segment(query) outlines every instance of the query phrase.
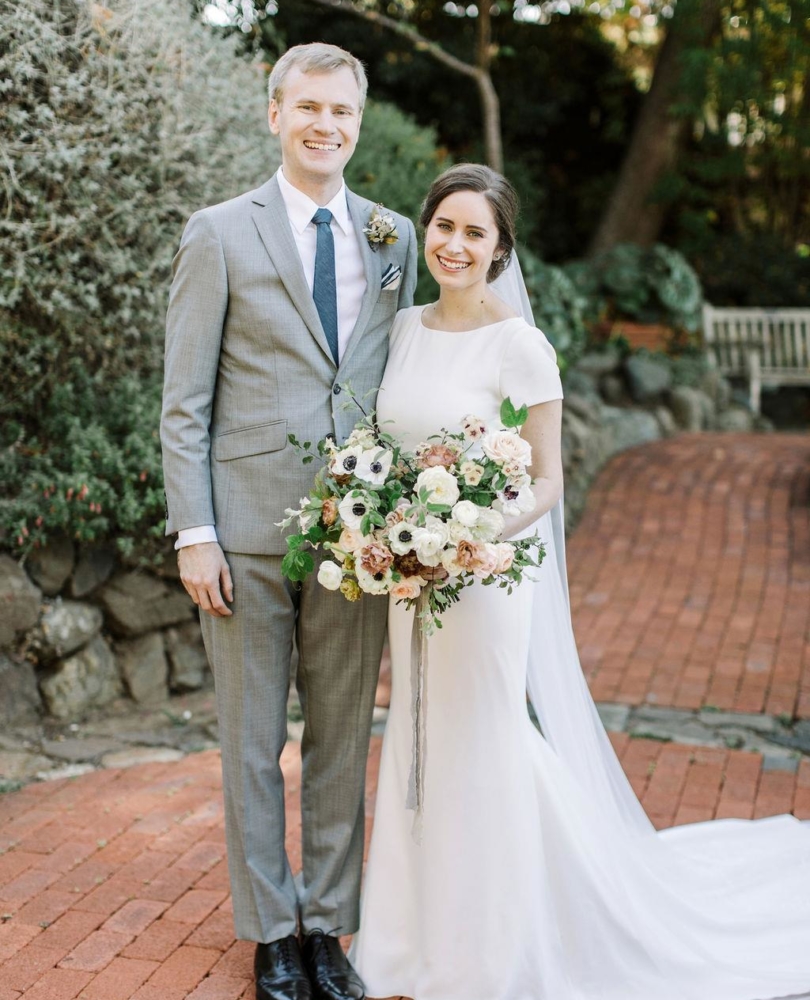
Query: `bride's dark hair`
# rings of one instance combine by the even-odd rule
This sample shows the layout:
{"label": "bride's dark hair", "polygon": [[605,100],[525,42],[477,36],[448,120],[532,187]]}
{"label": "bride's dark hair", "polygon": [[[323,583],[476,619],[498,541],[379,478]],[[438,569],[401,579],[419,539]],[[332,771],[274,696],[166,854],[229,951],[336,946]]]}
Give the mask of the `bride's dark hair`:
{"label": "bride's dark hair", "polygon": [[508,263],[515,244],[515,229],[519,206],[518,196],[510,183],[499,173],[484,165],[476,164],[459,164],[442,173],[431,185],[420,212],[419,223],[423,231],[427,228],[441,202],[451,194],[461,191],[471,191],[483,194],[491,206],[499,234],[498,248],[499,256],[493,260],[486,277],[490,283],[504,270]]}

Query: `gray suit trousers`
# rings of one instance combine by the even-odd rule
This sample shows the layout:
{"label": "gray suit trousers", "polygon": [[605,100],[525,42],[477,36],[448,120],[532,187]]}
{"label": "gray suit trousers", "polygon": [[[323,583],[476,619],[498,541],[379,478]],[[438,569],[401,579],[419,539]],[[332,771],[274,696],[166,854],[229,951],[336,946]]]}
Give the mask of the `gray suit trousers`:
{"label": "gray suit trousers", "polygon": [[[312,574],[300,589],[281,578],[281,556],[226,553],[234,581],[233,617],[217,619],[201,614],[205,644],[214,674],[221,735],[227,845],[237,937],[266,943],[296,932],[298,922],[305,931],[317,927],[345,934],[357,931],[364,836],[365,770],[388,600],[368,596],[354,603],[321,587]],[[290,680],[290,660],[294,634],[300,651],[296,681],[304,716],[301,799],[303,872],[298,887],[295,883],[285,849],[284,785],[279,759],[287,737],[286,703]]]}

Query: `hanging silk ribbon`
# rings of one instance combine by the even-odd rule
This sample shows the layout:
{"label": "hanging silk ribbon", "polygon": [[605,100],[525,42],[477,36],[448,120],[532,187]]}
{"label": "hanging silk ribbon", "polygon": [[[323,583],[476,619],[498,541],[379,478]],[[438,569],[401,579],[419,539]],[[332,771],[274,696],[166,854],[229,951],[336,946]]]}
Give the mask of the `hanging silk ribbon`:
{"label": "hanging silk ribbon", "polygon": [[413,730],[413,747],[406,802],[406,808],[414,812],[412,835],[417,844],[421,843],[423,823],[424,791],[424,780],[427,745],[426,730],[428,649],[427,636],[424,625],[424,617],[429,611],[429,601],[431,584],[421,590],[416,605],[411,637],[411,710]]}

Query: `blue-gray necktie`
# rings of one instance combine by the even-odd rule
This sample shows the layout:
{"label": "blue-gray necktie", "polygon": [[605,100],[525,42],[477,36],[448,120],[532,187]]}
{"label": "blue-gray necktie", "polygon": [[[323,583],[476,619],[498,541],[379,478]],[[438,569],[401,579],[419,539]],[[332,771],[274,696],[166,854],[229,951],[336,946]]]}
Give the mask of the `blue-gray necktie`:
{"label": "blue-gray necktie", "polygon": [[313,292],[314,301],[321,320],[328,344],[336,364],[339,364],[337,307],[334,240],[331,228],[332,213],[327,208],[318,208],[312,219],[317,228],[317,236]]}

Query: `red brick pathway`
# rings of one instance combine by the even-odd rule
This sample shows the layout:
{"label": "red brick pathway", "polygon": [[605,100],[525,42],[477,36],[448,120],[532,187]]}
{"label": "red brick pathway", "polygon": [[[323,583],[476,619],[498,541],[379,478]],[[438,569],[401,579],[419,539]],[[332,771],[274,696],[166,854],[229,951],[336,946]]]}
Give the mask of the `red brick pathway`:
{"label": "red brick pathway", "polygon": [[597,701],[693,708],[709,705],[726,710],[810,717],[810,435],[690,434],[634,449],[611,460],[589,494],[586,512],[569,545],[572,610],[583,666]]}
{"label": "red brick pathway", "polygon": [[[570,550],[574,618],[584,660],[597,699],[693,706],[708,703],[731,709],[810,712],[808,497],[810,440],[799,437],[706,436],[677,438],[615,458],[599,479]],[[251,944],[234,941],[225,858],[219,754],[211,750],[171,764],[146,764],[126,770],[101,770],[76,779],[35,784],[0,798],[0,1000],[235,1000],[253,997]],[[759,754],[696,748],[613,734],[612,739],[637,793],[657,827],[717,817],[759,817],[788,811],[810,820],[810,759],[802,759],[796,772],[765,770]],[[290,744],[283,755],[288,797],[288,849],[294,869],[300,867],[299,762],[297,745]],[[374,739],[369,766],[369,816],[375,793],[380,741]]]}
{"label": "red brick pathway", "polygon": [[[171,764],[146,764],[127,770],[103,770],[72,780],[36,784],[0,799],[0,996],[0,1000],[164,1000],[234,1000],[252,997],[252,945],[234,940],[226,872],[219,753],[208,751]],[[762,770],[761,758],[754,754],[670,745],[619,735],[613,738],[626,770],[647,811],[659,827],[720,816],[757,817],[791,811],[810,819],[810,760],[802,760],[797,774]],[[298,788],[300,769],[297,745],[289,745],[284,758],[289,808],[288,847],[294,868],[300,867]],[[373,806],[380,740],[374,739],[369,767],[369,807]]]}

